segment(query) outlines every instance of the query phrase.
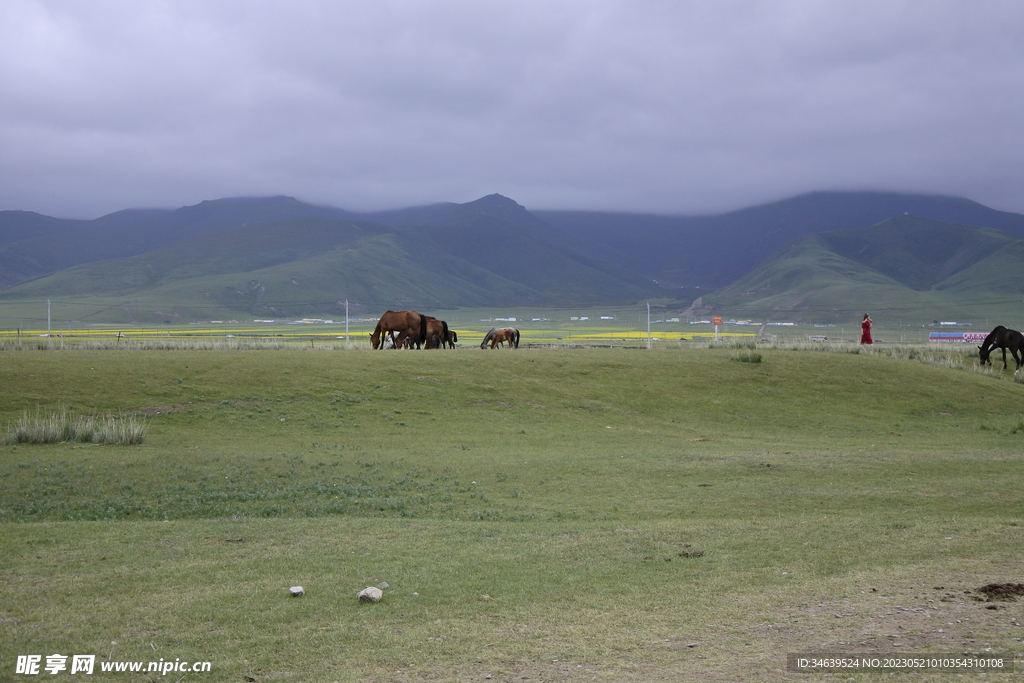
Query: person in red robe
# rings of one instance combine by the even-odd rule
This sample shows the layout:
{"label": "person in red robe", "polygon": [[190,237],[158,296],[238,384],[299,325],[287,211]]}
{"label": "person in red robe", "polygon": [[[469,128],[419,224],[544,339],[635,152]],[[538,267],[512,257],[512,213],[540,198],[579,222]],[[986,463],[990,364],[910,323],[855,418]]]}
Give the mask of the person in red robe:
{"label": "person in red robe", "polygon": [[873,344],[872,334],[871,336],[872,321],[869,314],[865,313],[861,324],[862,330],[860,343],[869,345]]}

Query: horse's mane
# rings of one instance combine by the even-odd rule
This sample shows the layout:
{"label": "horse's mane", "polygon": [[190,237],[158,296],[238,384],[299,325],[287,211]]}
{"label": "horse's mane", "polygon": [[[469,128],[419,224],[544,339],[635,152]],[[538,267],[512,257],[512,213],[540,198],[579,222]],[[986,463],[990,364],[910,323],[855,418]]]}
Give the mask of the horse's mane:
{"label": "horse's mane", "polygon": [[1002,325],[998,325],[988,334],[983,342],[982,346],[986,347],[994,343],[996,339],[1007,331],[1006,327]]}

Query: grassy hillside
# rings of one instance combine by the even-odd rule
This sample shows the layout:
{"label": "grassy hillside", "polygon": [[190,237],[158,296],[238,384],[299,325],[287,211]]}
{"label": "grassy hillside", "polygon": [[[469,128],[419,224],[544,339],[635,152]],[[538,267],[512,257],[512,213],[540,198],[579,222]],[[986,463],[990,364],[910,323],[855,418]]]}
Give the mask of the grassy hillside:
{"label": "grassy hillside", "polygon": [[97,314],[89,322],[151,322],[221,318],[329,316],[343,315],[345,299],[356,304],[353,314],[376,313],[387,308],[441,308],[635,301],[654,289],[632,274],[547,244],[533,235],[523,234],[523,227],[489,215],[477,214],[440,227],[398,230],[371,222],[336,219],[309,219],[223,230],[133,257],[82,265],[4,290],[0,297],[8,301],[56,298],[67,304],[81,297],[112,299],[109,310]]}
{"label": "grassy hillside", "polygon": [[561,305],[572,303],[603,303],[614,305],[635,302],[645,297],[661,294],[652,283],[612,264],[574,254],[568,248],[551,245],[536,227],[485,214],[462,217],[438,226],[425,226],[409,231],[411,235],[436,248],[536,291],[544,302]]}
{"label": "grassy hillside", "polygon": [[995,254],[1024,244],[1024,239],[1010,233],[988,229],[957,225],[904,215],[883,222],[869,228],[828,232],[821,235],[825,243],[838,254],[856,261],[877,272],[887,275],[906,287],[921,291],[934,288],[944,280]]}
{"label": "grassy hillside", "polygon": [[972,264],[936,283],[935,289],[978,300],[1000,300],[1015,304],[1020,301],[1024,291],[1024,281],[1017,276],[1024,261],[1024,241],[1012,241],[988,255],[985,259]]}
{"label": "grassy hillside", "polygon": [[716,310],[753,315],[785,314],[806,320],[851,320],[860,311],[884,312],[887,317],[914,317],[922,319],[975,319],[988,316],[999,318],[1014,310],[1021,287],[1008,274],[1024,268],[1024,240],[1012,234],[989,229],[943,223],[910,216],[901,216],[865,229],[828,232],[802,238],[735,283],[707,297],[702,302]]}
{"label": "grassy hillside", "polygon": [[[0,447],[1,661],[11,672],[18,654],[94,653],[99,665],[114,661],[210,661],[204,680],[405,681],[489,680],[788,680],[786,653],[1011,653],[1017,651],[1016,602],[988,602],[980,586],[1019,582],[1021,496],[1016,481],[1024,429],[1024,385],[990,376],[861,353],[830,353],[764,349],[759,363],[723,348],[649,352],[631,350],[482,352],[156,351],[10,352],[0,370],[0,422],[62,406],[81,414],[147,415],[148,431],[142,446],[23,445]],[[380,604],[359,604],[355,591],[387,582]],[[915,680],[947,680],[943,674],[915,674]],[[305,587],[303,598],[288,597],[294,585]]]}
{"label": "grassy hillside", "polygon": [[356,312],[378,314],[386,309],[455,307],[456,302],[473,302],[477,305],[488,305],[518,299],[528,300],[536,296],[525,288],[443,253],[428,249],[407,250],[401,237],[391,234],[381,234],[304,259],[234,275],[193,278],[152,291],[150,295],[155,300],[193,302],[192,316],[206,300],[233,311],[240,311],[259,317],[294,317],[344,314],[345,299],[357,304]]}
{"label": "grassy hillside", "polygon": [[56,297],[73,300],[83,297],[131,298],[131,318],[124,319],[125,308],[112,309],[89,322],[116,321],[134,322],[159,321],[170,315],[175,319],[203,319],[233,317],[279,317],[344,313],[344,299],[359,303],[354,313],[391,307],[455,305],[457,301],[485,305],[515,299],[530,300],[531,291],[448,255],[419,247],[415,253],[408,252],[401,237],[374,228],[341,221],[304,221],[228,231],[137,257],[81,266],[7,290],[2,297],[8,300]]}
{"label": "grassy hillside", "polygon": [[342,245],[347,245],[369,236],[379,234],[383,231],[368,224],[358,225],[349,221],[308,220],[240,228],[224,231],[133,257],[72,268],[45,279],[23,285],[5,294],[9,296],[34,297],[47,294],[65,297],[86,294],[124,296],[153,289],[177,281],[200,277],[244,273],[308,258]]}
{"label": "grassy hillside", "polygon": [[[905,310],[906,315],[926,319],[938,317],[950,307],[948,302],[936,294],[909,289],[897,281],[857,262],[839,255],[829,248],[821,236],[813,235],[802,239],[734,284],[702,299],[704,304],[713,310],[743,317],[762,316],[791,319],[825,321],[851,321],[865,311],[886,312],[886,318]],[[961,318],[970,313],[965,308],[959,311]]]}

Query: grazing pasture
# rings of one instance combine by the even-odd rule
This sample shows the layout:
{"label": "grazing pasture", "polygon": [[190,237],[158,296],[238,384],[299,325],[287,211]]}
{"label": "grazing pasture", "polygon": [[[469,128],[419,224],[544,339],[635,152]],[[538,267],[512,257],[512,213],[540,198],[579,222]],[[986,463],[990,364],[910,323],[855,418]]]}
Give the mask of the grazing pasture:
{"label": "grazing pasture", "polygon": [[[0,449],[0,680],[11,680],[18,655],[95,654],[98,661],[210,661],[212,670],[184,681],[538,681],[819,680],[786,672],[787,652],[907,653],[1020,652],[1024,615],[1021,602],[989,601],[981,586],[1024,583],[1024,497],[1019,486],[1024,435],[1024,388],[1007,373],[984,374],[871,352],[758,349],[757,362],[733,348],[619,349],[522,349],[517,353],[376,353],[308,346],[282,350],[10,350],[0,353],[0,424],[13,425],[27,412],[130,416],[145,421],[145,440],[140,445],[8,443]],[[386,581],[382,602],[360,604],[356,592]],[[108,674],[95,680],[152,680],[153,675]],[[948,680],[950,674],[921,675],[914,680]]]}
{"label": "grazing pasture", "polygon": [[[664,308],[651,310],[649,333],[645,308],[635,306],[594,309],[509,309],[496,318],[490,309],[428,310],[423,313],[445,320],[463,347],[478,347],[490,328],[512,326],[520,330],[524,347],[577,348],[583,347],[670,348],[704,346],[717,337],[720,342],[754,342],[776,346],[790,346],[825,337],[828,345],[856,343],[860,333],[859,323],[787,326],[763,320],[721,325],[717,332],[712,324],[693,324]],[[41,327],[0,329],[0,349],[154,348],[177,349],[187,348],[280,349],[299,347],[362,349],[370,348],[377,318],[354,317],[347,327],[343,319],[300,322],[295,320],[227,321],[190,324],[167,324],[147,327],[127,324],[123,326],[54,322],[48,339],[44,317]],[[968,328],[942,328],[931,322],[881,319],[874,326],[874,337],[879,344],[928,344],[929,332],[948,329],[961,330]],[[970,330],[989,329],[988,320],[977,319]],[[381,315],[381,309],[374,309],[373,315]]]}

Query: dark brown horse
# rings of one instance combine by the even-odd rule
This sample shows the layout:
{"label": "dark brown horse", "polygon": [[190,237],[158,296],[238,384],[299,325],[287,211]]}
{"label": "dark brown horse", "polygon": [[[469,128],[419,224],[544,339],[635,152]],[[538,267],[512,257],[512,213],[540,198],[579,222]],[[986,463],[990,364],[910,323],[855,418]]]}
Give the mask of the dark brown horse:
{"label": "dark brown horse", "polygon": [[458,337],[456,331],[449,329],[444,340],[442,342],[442,348],[448,347],[449,348],[454,349],[456,344],[458,341]]}
{"label": "dark brown horse", "polygon": [[990,355],[994,349],[1001,348],[1004,365],[1004,370],[1008,369],[1006,355],[1007,348],[1009,349],[1016,363],[1016,369],[1020,369],[1024,361],[1024,336],[1021,332],[999,325],[989,333],[979,348],[980,365],[991,364]]}
{"label": "dark brown horse", "polygon": [[436,319],[430,316],[425,316],[427,320],[426,325],[426,341],[425,348],[430,349],[444,348],[444,345],[449,335],[449,329],[446,321]]}
{"label": "dark brown horse", "polygon": [[426,327],[427,317],[414,310],[396,311],[388,310],[380,318],[371,337],[371,342],[373,349],[383,348],[381,341],[382,334],[398,333],[398,337],[395,341],[395,348],[403,348],[407,339],[413,338],[417,343],[427,339]]}
{"label": "dark brown horse", "polygon": [[479,347],[484,349],[489,342],[491,350],[503,343],[507,343],[509,348],[518,348],[520,336],[519,330],[515,328],[492,328],[487,334]]}

